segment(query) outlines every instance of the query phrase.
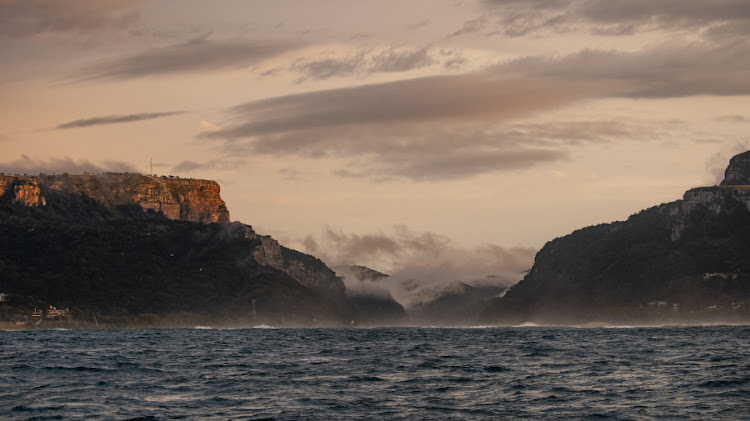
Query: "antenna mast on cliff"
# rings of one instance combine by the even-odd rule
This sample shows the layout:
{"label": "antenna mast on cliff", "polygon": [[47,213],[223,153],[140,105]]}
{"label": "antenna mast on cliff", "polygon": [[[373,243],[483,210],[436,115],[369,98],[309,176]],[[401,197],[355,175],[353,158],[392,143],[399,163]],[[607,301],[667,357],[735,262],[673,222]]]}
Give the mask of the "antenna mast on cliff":
{"label": "antenna mast on cliff", "polygon": [[150,173],[149,175],[153,176],[153,160],[151,156],[150,158]]}

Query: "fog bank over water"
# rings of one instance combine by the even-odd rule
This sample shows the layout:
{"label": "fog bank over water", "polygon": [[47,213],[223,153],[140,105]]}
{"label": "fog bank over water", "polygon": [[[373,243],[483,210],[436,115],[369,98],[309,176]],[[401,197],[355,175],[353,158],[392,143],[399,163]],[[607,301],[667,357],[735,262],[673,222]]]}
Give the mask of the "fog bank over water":
{"label": "fog bank over water", "polygon": [[[486,244],[468,247],[459,245],[447,236],[430,232],[416,232],[404,226],[395,226],[392,231],[360,235],[327,228],[319,236],[310,236],[293,244],[302,251],[316,256],[335,269],[339,276],[344,276],[347,290],[353,293],[386,297],[390,294],[398,302],[408,308],[434,299],[457,288],[457,282],[463,282],[473,286],[485,286],[490,285],[507,287],[518,282],[532,265],[537,250],[526,247],[504,247],[494,244]],[[361,277],[347,269],[351,265],[362,265],[389,276]]]}

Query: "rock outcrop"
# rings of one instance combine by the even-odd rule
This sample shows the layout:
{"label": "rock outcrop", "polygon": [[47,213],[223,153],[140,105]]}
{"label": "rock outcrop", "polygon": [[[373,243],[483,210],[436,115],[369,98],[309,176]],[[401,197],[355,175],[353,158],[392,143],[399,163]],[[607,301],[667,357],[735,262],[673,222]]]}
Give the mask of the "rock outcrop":
{"label": "rock outcrop", "polygon": [[11,183],[0,181],[0,187],[6,195],[10,184],[16,188],[27,186],[16,193],[16,201],[31,206],[43,205],[44,199],[40,191],[48,190],[54,192],[73,192],[82,194],[107,206],[138,205],[144,209],[163,213],[169,219],[206,223],[221,222],[230,222],[229,212],[220,195],[220,187],[216,181],[159,177],[128,173],[108,173],[95,175],[51,175],[3,177],[0,180],[11,179]]}
{"label": "rock outcrop", "polygon": [[20,177],[0,176],[0,196],[9,196],[11,203],[18,203],[27,206],[34,207],[46,205],[46,200],[42,194],[37,182],[32,178]]}
{"label": "rock outcrop", "polygon": [[725,171],[725,176],[720,185],[750,185],[750,151],[748,151],[737,155],[732,158],[731,159],[727,168]]}
{"label": "rock outcrop", "polygon": [[331,297],[340,298],[344,296],[345,288],[342,278],[338,277],[335,272],[314,256],[309,255],[281,246],[278,241],[267,235],[258,234],[248,225],[237,222],[230,224],[236,229],[242,230],[244,237],[253,240],[258,240],[260,245],[254,250],[253,257],[256,262],[264,266],[268,266],[284,272],[301,284]]}

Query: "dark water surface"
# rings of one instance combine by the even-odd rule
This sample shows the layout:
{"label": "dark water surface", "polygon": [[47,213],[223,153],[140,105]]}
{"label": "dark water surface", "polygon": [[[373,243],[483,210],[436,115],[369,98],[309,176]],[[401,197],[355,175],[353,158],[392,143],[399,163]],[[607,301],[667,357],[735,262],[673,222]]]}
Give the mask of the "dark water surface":
{"label": "dark water surface", "polygon": [[42,331],[0,332],[0,419],[375,419],[486,419],[509,418],[546,419],[750,419],[750,326],[720,326],[716,327],[687,327],[591,329],[541,327],[452,329],[430,328],[205,330],[201,329]]}

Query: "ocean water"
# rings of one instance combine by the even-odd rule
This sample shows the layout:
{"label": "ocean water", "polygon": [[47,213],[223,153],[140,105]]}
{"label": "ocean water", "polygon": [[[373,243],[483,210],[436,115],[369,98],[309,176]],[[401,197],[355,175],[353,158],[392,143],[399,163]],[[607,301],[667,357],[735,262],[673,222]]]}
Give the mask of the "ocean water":
{"label": "ocean water", "polygon": [[619,328],[563,328],[541,327],[490,328],[254,329],[52,330],[0,332],[0,419],[17,420],[76,419],[124,420],[129,419],[435,419],[750,419],[750,326],[715,326],[709,327]]}

